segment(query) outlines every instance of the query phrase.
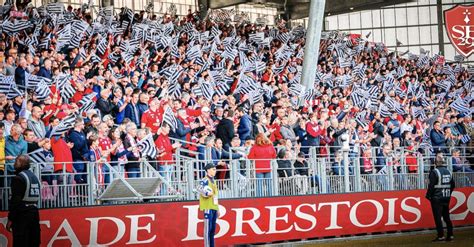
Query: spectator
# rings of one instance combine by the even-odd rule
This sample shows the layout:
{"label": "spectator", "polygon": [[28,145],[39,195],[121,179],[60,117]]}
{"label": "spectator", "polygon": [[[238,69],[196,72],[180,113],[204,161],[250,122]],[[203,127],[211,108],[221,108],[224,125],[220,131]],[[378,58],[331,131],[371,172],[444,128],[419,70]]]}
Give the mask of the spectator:
{"label": "spectator", "polygon": [[23,133],[24,139],[27,143],[27,153],[30,153],[39,149],[42,148],[45,143],[46,143],[47,139],[38,139],[34,134],[32,130],[28,129],[24,130]]}
{"label": "spectator", "polygon": [[165,123],[164,123],[159,130],[159,135],[157,139],[155,141],[156,146],[159,151],[158,159],[159,169],[161,171],[169,170],[169,167],[165,167],[161,168],[161,166],[169,166],[173,164],[174,164],[174,157],[173,159],[174,150],[180,147],[182,145],[178,142],[172,144],[169,137],[170,129],[171,129],[169,125]]}
{"label": "spectator", "polygon": [[389,130],[389,134],[390,134],[392,138],[398,138],[401,136],[400,123],[397,118],[398,116],[399,115],[395,112],[396,113],[392,113],[392,115],[390,119],[387,124],[387,126]]}
{"label": "spectator", "polygon": [[97,101],[97,107],[100,112],[101,117],[102,116],[105,116],[111,114],[114,110],[115,105],[109,100],[110,94],[110,90],[108,89],[102,89],[100,93],[100,97]]}
{"label": "spectator", "polygon": [[[255,144],[250,150],[249,154],[247,158],[255,161],[255,169],[257,181],[257,196],[271,196],[271,190],[272,192],[271,183],[271,160],[276,158],[276,152],[270,140],[266,137],[264,133],[259,133],[256,137]],[[266,187],[266,190],[263,188]]]}
{"label": "spectator", "polygon": [[141,113],[140,117],[141,119],[141,115],[147,110],[148,110],[149,106],[148,107],[149,101],[149,97],[147,93],[143,92],[142,91],[139,95],[139,100],[138,104],[139,112]]}
{"label": "spectator", "polygon": [[126,129],[126,136],[123,143],[125,149],[128,150],[127,157],[128,162],[125,165],[125,170],[129,178],[135,178],[140,177],[140,162],[139,164],[140,154],[137,145],[136,136],[137,138],[137,128],[134,122],[129,122],[126,126],[125,131]]}
{"label": "spectator", "polygon": [[[128,150],[126,150],[123,144],[121,137],[121,126],[119,127],[112,127],[112,128],[109,133],[109,138],[111,141],[112,145],[112,149],[110,155],[110,165],[119,173],[117,174],[123,175],[125,170],[124,166],[127,162],[127,158],[126,154],[128,153]],[[118,177],[113,171],[111,175],[114,177]]]}
{"label": "spectator", "polygon": [[[158,131],[159,135],[155,142],[157,148],[159,152],[157,159],[158,163],[158,168],[160,175],[170,182],[174,168],[173,166],[174,160],[173,154],[175,149],[180,147],[182,145],[179,143],[172,144],[169,138],[170,127],[168,124],[164,123]],[[161,195],[167,195],[170,189],[166,184],[162,184],[161,191]]]}
{"label": "spectator", "polygon": [[130,101],[130,97],[126,96],[124,99],[122,90],[120,87],[116,87],[113,91],[114,95],[113,100],[114,105],[115,103],[115,107],[113,108],[113,112],[116,118],[116,123],[121,125],[125,117],[125,110],[127,107]]}
{"label": "spectator", "polygon": [[452,150],[454,147],[459,146],[460,142],[460,139],[463,137],[459,135],[457,136],[453,135],[452,131],[453,129],[452,127],[446,126],[445,125],[444,130],[446,147],[450,150]]}
{"label": "spectator", "polygon": [[434,124],[434,126],[430,133],[430,137],[435,154],[436,153],[440,151],[443,151],[444,153],[446,146],[446,141],[445,136],[441,128],[441,124],[439,121],[435,121]]}
{"label": "spectator", "polygon": [[[64,138],[64,135],[51,137],[51,149],[53,154],[54,160],[54,172],[59,174],[57,178],[58,182],[58,185],[72,184],[72,176],[68,175],[68,173],[72,173],[76,171],[75,170],[73,162],[73,158],[72,149],[74,146],[74,142],[68,141]],[[83,178],[78,176],[78,180],[82,180],[80,179]]]}
{"label": "spectator", "polygon": [[[108,125],[104,122],[103,122],[99,124],[98,133],[98,148],[102,158],[104,162],[109,164],[110,166],[111,158],[111,153],[116,151],[118,145],[122,144],[120,143],[116,144],[112,144],[112,140],[109,137],[109,129]],[[104,165],[103,165],[102,169],[104,174],[104,179],[105,183],[109,183],[111,176],[111,172],[108,166]]]}
{"label": "spectator", "polygon": [[374,162],[371,151],[369,148],[366,148],[363,152],[362,160],[361,165],[362,163],[361,170],[361,174],[369,174],[373,173],[373,164]]}
{"label": "spectator", "polygon": [[89,123],[88,121],[87,125],[84,130],[84,134],[86,135],[86,138],[92,135],[97,135],[98,133],[98,129],[101,122],[101,119],[99,115],[94,113],[90,116]]}
{"label": "spectator", "polygon": [[20,58],[18,66],[15,70],[15,81],[18,88],[24,90],[26,86],[26,76],[27,62],[24,58]]}
{"label": "spectator", "polygon": [[242,107],[238,107],[236,111],[236,117],[240,119],[239,124],[237,130],[238,135],[241,141],[243,141],[247,138],[252,136],[252,130],[253,128],[251,119],[249,115],[245,113],[244,109]]}
{"label": "spectator", "polygon": [[41,117],[43,113],[40,107],[36,106],[34,106],[32,110],[32,113],[30,118],[27,122],[28,128],[32,130],[36,138],[42,138],[46,137],[46,129],[44,123],[41,118]]}
{"label": "spectator", "polygon": [[187,142],[188,143],[184,146],[189,148],[189,144],[191,141],[191,134],[192,132],[196,132],[197,128],[197,124],[189,121],[186,109],[182,108],[178,110],[177,127],[174,133],[174,137],[180,140]]}
{"label": "spectator", "polygon": [[151,132],[153,135],[157,134],[160,124],[161,113],[158,110],[159,104],[159,100],[155,98],[154,99],[150,101],[149,107],[143,114],[141,120],[141,127],[144,128],[149,128]]}
{"label": "spectator", "polygon": [[408,148],[407,146],[405,156],[406,158],[406,164],[409,173],[417,173],[418,171],[418,154],[417,149],[414,144],[413,141],[409,140],[407,144],[408,144]]}
{"label": "spectator", "polygon": [[372,121],[373,131],[374,132],[372,132],[375,136],[370,143],[372,147],[381,147],[382,145],[382,141],[384,134],[384,127],[381,121],[380,120],[380,113],[375,113],[374,118]]}
{"label": "spectator", "polygon": [[293,165],[295,169],[295,174],[303,176],[309,176],[309,167],[307,162],[305,158],[305,154],[303,152],[299,152],[295,162]]}
{"label": "spectator", "polygon": [[310,120],[306,125],[305,129],[307,134],[305,139],[303,142],[303,146],[307,147],[312,146],[316,146],[316,147],[320,146],[320,137],[323,133],[324,130],[321,127],[318,123],[317,115],[314,113],[310,115]]}
{"label": "spectator", "polygon": [[22,130],[21,125],[15,124],[11,127],[11,131],[10,135],[5,138],[5,158],[6,162],[5,163],[8,173],[9,174],[13,174],[14,170],[13,164],[17,156],[24,154],[27,154],[27,143],[24,139],[22,135]]}
{"label": "spectator", "polygon": [[384,144],[382,148],[381,152],[378,153],[376,159],[376,164],[375,169],[376,167],[376,172],[379,173],[383,168],[383,171],[386,175],[388,169],[393,169],[392,166],[390,158],[391,156],[391,149],[390,144]]}
{"label": "spectator", "polygon": [[265,136],[265,137],[269,138],[273,131],[274,133],[275,129],[269,127],[269,123],[266,115],[262,114],[261,114],[257,123],[256,124],[256,131],[254,131],[258,134],[264,134]]}
{"label": "spectator", "polygon": [[199,177],[203,176],[205,172],[203,167],[207,164],[212,162],[216,166],[216,168],[219,163],[219,159],[217,155],[217,153],[214,147],[215,147],[215,137],[211,135],[212,136],[208,136],[204,135],[203,138],[204,140],[203,145],[198,146],[198,153],[199,151],[198,157],[202,162],[199,163],[200,166],[198,167],[199,173]]}
{"label": "spectator", "polygon": [[4,136],[6,137],[10,135],[10,133],[11,129],[14,124],[15,116],[16,114],[14,110],[13,109],[9,109],[6,114],[6,117],[4,121],[3,119],[3,123],[5,127]]}
{"label": "spectator", "polygon": [[345,168],[344,167],[344,163],[341,150],[340,152],[339,150],[335,155],[334,161],[332,164],[332,171],[334,175],[343,176]]}
{"label": "spectator", "polygon": [[105,169],[105,167],[103,163],[102,154],[99,147],[99,137],[95,135],[93,135],[88,138],[89,154],[88,152],[87,156],[88,161],[94,164],[94,172],[96,181],[99,186],[109,183],[107,174],[108,170],[109,169]]}
{"label": "spectator", "polygon": [[[15,119],[19,119],[19,117],[24,117],[26,120],[28,116],[28,111],[27,111],[22,114],[23,104],[24,99],[22,95],[18,95],[16,96],[15,96],[13,101],[12,104],[12,108],[14,109],[15,113]],[[28,106],[28,103],[27,104]]]}
{"label": "spectator", "polygon": [[[221,139],[216,139],[215,142],[214,149],[216,153],[216,156],[219,161],[217,165],[218,171],[218,175],[220,176],[215,175],[219,178],[222,179],[229,179],[230,175],[228,171],[229,171],[229,160],[236,160],[242,158],[244,155],[240,153],[236,152],[231,153],[223,149],[223,143]],[[231,143],[232,147],[240,147],[240,145],[236,144],[232,144],[232,141]],[[239,141],[240,143],[240,138]]]}
{"label": "spectator", "polygon": [[292,165],[287,152],[285,148],[284,148],[279,151],[277,156],[278,160],[277,159],[278,168],[277,173],[278,171],[278,177],[283,177],[287,178],[292,176],[293,174],[292,169]]}
{"label": "spectator", "polygon": [[405,133],[406,131],[410,133],[411,132],[414,130],[414,126],[410,123],[412,123],[412,117],[409,115],[407,115],[404,120],[400,127],[400,133]]}
{"label": "spectator", "polygon": [[296,145],[298,140],[299,140],[299,136],[297,136],[292,125],[291,127],[289,124],[288,117],[284,116],[281,120],[281,126],[280,131],[283,138],[289,140],[294,145]]}
{"label": "spectator", "polygon": [[226,117],[220,121],[216,128],[216,137],[222,140],[224,150],[229,150],[231,140],[234,138],[235,134],[235,129],[233,121],[234,113],[231,109],[226,111],[227,112]]}
{"label": "spectator", "polygon": [[43,77],[50,79],[52,79],[52,64],[50,59],[45,59],[43,65],[40,69],[38,73],[35,75]]}
{"label": "spectator", "polygon": [[41,179],[49,185],[52,186],[53,184],[53,180],[56,180],[56,176],[53,175],[54,171],[54,159],[53,154],[51,151],[51,143],[49,139],[44,139],[44,144],[40,146],[42,147],[40,151],[45,158],[45,162],[40,164],[41,174],[42,174]]}
{"label": "spectator", "polygon": [[[341,149],[343,140],[342,139],[343,134],[345,134],[347,133],[347,129],[345,127],[345,122],[341,122],[337,125],[339,126],[331,132],[331,136],[333,140],[332,154],[333,153],[335,153]],[[332,122],[334,120],[333,118]]]}
{"label": "spectator", "polygon": [[195,122],[199,124],[199,126],[205,126],[205,131],[208,133],[214,133],[215,131],[216,124],[212,118],[211,116],[209,107],[205,106],[200,109],[201,113],[202,114],[198,117],[197,117]]}
{"label": "spectator", "polygon": [[73,143],[71,151],[74,164],[73,164],[76,174],[74,178],[76,183],[81,184],[87,183],[87,165],[89,150],[86,136],[83,131],[84,129],[84,123],[83,119],[79,117],[75,120],[74,125],[74,129],[69,133],[68,140]]}
{"label": "spectator", "polygon": [[135,126],[140,126],[140,124],[141,116],[143,112],[141,112],[139,106],[138,108],[139,92],[134,92],[132,95],[130,102],[125,108],[124,118],[129,118],[129,119],[137,125]]}
{"label": "spectator", "polygon": [[452,152],[452,168],[453,172],[467,172],[471,173],[474,172],[474,170],[469,164],[465,164],[461,157],[460,156],[461,151],[458,149],[454,149]]}
{"label": "spectator", "polygon": [[7,76],[15,75],[15,72],[16,68],[14,64],[15,60],[11,55],[9,56],[7,56],[4,67],[4,74]]}

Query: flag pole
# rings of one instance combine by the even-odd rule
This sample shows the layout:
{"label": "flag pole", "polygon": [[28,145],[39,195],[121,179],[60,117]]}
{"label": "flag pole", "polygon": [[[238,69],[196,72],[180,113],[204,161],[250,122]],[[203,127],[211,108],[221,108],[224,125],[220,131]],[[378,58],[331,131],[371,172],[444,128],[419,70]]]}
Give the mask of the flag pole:
{"label": "flag pole", "polygon": [[25,70],[25,84],[24,97],[21,108],[19,116],[22,117],[26,118],[27,103],[28,97],[28,90],[27,92],[28,84],[28,79]]}

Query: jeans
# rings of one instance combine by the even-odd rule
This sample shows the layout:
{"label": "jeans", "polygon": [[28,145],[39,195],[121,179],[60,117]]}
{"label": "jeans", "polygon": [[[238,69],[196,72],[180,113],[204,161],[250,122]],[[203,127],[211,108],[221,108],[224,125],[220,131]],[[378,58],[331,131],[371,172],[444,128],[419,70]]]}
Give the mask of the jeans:
{"label": "jeans", "polygon": [[121,175],[123,178],[124,172],[124,166],[123,164],[119,164],[119,165],[110,166],[117,172],[110,171],[110,180],[113,180],[119,178]]}
{"label": "jeans", "polygon": [[[256,173],[257,183],[257,197],[267,196],[271,196],[272,194],[272,187],[271,172],[267,172],[265,173]],[[266,187],[266,191],[264,193],[263,189],[264,185]]]}
{"label": "jeans", "polygon": [[[173,168],[173,166],[171,165],[160,165],[158,168],[160,174],[166,182],[171,183],[171,179]],[[164,181],[161,183],[160,194],[161,195],[168,195],[169,191],[168,185],[166,185]]]}
{"label": "jeans", "polygon": [[[110,183],[110,171],[109,167],[106,166],[108,165],[102,164],[97,166],[96,165],[95,170],[96,182],[101,185],[103,184],[105,185]],[[100,173],[99,171],[100,168]]]}
{"label": "jeans", "polygon": [[[335,162],[330,166],[332,166],[332,170],[336,176],[337,175],[343,176],[345,173],[345,169],[344,164],[345,166],[344,162]],[[349,163],[349,167],[348,167],[350,176],[351,175],[353,175],[353,171],[351,163]]]}
{"label": "jeans", "polygon": [[[57,181],[58,189],[58,201],[62,202],[66,204],[69,200],[69,198],[72,193],[73,187],[72,185],[74,176],[72,174],[60,171],[55,171]],[[78,194],[83,193],[85,196],[85,191],[78,189],[77,192]]]}
{"label": "jeans", "polygon": [[110,174],[111,172],[108,166],[104,164],[102,166],[102,171],[104,175],[104,182],[105,184],[109,184],[111,179],[111,174]]}
{"label": "jeans", "polygon": [[128,178],[139,178],[140,176],[140,168],[129,168],[126,170]]}
{"label": "jeans", "polygon": [[75,180],[77,184],[82,184],[87,183],[87,170],[86,163],[85,163],[81,161],[74,161],[73,166],[76,174],[74,176],[74,180]]}
{"label": "jeans", "polygon": [[381,189],[381,191],[387,191],[388,189],[388,175],[386,174],[376,174],[375,177],[376,175],[376,180],[379,185],[380,185]]}
{"label": "jeans", "polygon": [[41,174],[41,180],[47,182],[49,186],[50,185],[53,185],[53,180],[56,180],[56,175],[52,175],[54,174],[51,172],[45,172]]}
{"label": "jeans", "polygon": [[407,174],[393,174],[394,184],[398,185],[398,188],[394,188],[397,190],[407,190],[408,188],[408,181],[406,175]]}
{"label": "jeans", "polygon": [[[314,186],[312,187],[317,186],[319,187],[319,191],[322,192],[322,179],[317,175],[313,175],[311,178],[311,184]],[[330,181],[331,180],[327,179],[326,184],[326,189],[327,193],[331,193]]]}

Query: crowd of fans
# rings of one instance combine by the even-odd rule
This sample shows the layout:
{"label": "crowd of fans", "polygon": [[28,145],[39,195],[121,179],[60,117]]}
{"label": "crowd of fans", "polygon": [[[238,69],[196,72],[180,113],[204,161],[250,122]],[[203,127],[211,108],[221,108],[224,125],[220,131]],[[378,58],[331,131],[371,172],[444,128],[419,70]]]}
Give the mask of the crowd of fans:
{"label": "crowd of fans", "polygon": [[[279,176],[309,175],[305,158],[314,146],[319,157],[329,157],[332,163],[340,164],[342,160],[341,148],[346,137],[349,143],[351,160],[359,159],[362,173],[379,172],[389,161],[399,165],[404,160],[410,172],[417,172],[419,154],[428,155],[439,151],[452,156],[454,171],[471,171],[470,142],[474,130],[472,121],[473,75],[458,62],[449,62],[439,55],[430,56],[425,50],[419,55],[390,52],[380,43],[371,42],[357,35],[335,32],[323,33],[318,63],[313,69],[317,73],[314,88],[307,89],[300,86],[306,31],[300,27],[289,30],[283,21],[272,27],[241,21],[233,23],[219,15],[201,20],[197,14],[156,16],[145,12],[133,13],[126,8],[116,15],[106,7],[94,13],[92,7],[57,9],[58,3],[39,8],[28,5],[12,6],[3,13],[3,29],[0,40],[0,69],[2,84],[9,82],[14,85],[0,95],[0,173],[12,174],[14,158],[21,154],[41,153],[47,162],[42,165],[42,174],[60,172],[75,173],[74,180],[78,184],[87,182],[87,162],[109,163],[119,171],[126,171],[128,177],[140,177],[140,159],[145,158],[138,143],[151,134],[158,151],[154,157],[146,157],[160,172],[170,171],[174,164],[174,154],[178,148],[198,152],[198,159],[210,158],[221,168],[226,168],[228,159],[257,159],[255,166],[258,178],[270,178],[270,159],[279,159]],[[108,182],[107,167],[98,168],[98,180]],[[58,134],[58,130],[70,116],[74,116],[69,130]],[[340,166],[335,165],[331,173],[342,174]],[[29,87],[32,80],[42,81]],[[219,178],[228,176],[224,169]]]}

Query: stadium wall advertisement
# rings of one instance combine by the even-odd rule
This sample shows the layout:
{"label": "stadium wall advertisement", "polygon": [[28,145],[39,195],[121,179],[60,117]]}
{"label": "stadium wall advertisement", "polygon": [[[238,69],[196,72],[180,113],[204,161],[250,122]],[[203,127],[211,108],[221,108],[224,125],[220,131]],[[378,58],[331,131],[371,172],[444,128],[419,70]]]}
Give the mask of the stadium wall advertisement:
{"label": "stadium wall advertisement", "polygon": [[[425,190],[401,191],[281,197],[238,199],[221,200],[216,239],[216,246],[250,243],[258,243],[297,239],[302,239],[370,233],[432,228],[434,224],[429,201],[424,197]],[[42,231],[42,246],[125,246],[202,246],[202,214],[198,208],[197,201],[182,202],[138,204],[117,206],[106,206],[54,209],[45,209],[40,211]],[[451,217],[456,226],[474,224],[474,188],[460,188],[453,191],[451,203]],[[0,212],[0,246],[11,246],[11,234],[6,232],[7,212]]]}

